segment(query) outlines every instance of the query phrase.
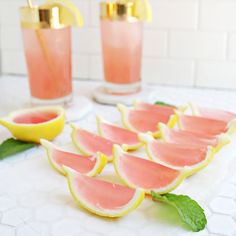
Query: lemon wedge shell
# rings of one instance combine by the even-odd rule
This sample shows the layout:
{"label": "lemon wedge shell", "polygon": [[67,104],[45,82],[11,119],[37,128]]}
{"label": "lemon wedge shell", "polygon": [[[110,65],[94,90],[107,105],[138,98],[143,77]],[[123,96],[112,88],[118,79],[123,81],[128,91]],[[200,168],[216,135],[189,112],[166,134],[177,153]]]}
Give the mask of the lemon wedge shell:
{"label": "lemon wedge shell", "polygon": [[[19,140],[31,142],[40,143],[40,139],[43,138],[48,140],[52,140],[53,139],[57,136],[63,131],[65,120],[65,112],[63,108],[61,107],[38,107],[36,108],[32,108],[19,110],[14,112],[10,114],[6,117],[0,119],[0,124],[4,126],[11,132],[13,136]],[[46,111],[55,112],[58,116],[46,122],[39,123],[35,124],[28,124],[16,123],[13,121],[14,117],[15,117],[22,114],[26,114],[34,112],[44,112]]]}
{"label": "lemon wedge shell", "polygon": [[[86,201],[86,198],[82,196],[76,183],[76,179],[77,175],[82,176],[70,168],[66,167],[63,167],[65,171],[67,176],[68,184],[70,191],[73,197],[78,204],[89,211],[97,215],[105,217],[114,218],[121,217],[125,215],[126,215],[139,206],[144,199],[145,195],[144,191],[140,189],[136,189],[134,192],[132,199],[129,199],[129,201],[121,207],[114,209],[107,209],[93,206],[88,202],[90,201]],[[94,194],[96,194],[96,185],[94,185]],[[91,180],[95,177],[88,177],[86,178],[91,178]],[[84,188],[86,188],[86,184],[84,184]],[[113,185],[113,188],[115,184],[112,184],[111,184],[111,186]],[[103,194],[106,195],[106,193]]]}

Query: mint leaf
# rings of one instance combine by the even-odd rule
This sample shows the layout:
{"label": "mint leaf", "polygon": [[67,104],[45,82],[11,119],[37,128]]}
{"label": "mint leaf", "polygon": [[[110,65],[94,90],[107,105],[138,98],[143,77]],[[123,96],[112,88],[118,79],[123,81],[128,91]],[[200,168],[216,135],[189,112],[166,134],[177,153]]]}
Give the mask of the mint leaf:
{"label": "mint leaf", "polygon": [[0,160],[1,160],[9,156],[19,153],[36,146],[36,144],[32,143],[30,143],[14,139],[15,138],[11,138],[6,140],[0,145]]}
{"label": "mint leaf", "polygon": [[152,191],[151,193],[153,201],[157,200],[168,204],[171,205],[176,208],[182,221],[190,227],[192,231],[197,232],[204,229],[206,225],[207,221],[205,216],[204,211],[199,204],[188,196],[184,195],[177,195],[168,193],[166,194],[160,195]]}
{"label": "mint leaf", "polygon": [[156,101],[154,104],[156,105],[165,106],[176,107],[174,105],[167,103],[166,103],[162,101]]}

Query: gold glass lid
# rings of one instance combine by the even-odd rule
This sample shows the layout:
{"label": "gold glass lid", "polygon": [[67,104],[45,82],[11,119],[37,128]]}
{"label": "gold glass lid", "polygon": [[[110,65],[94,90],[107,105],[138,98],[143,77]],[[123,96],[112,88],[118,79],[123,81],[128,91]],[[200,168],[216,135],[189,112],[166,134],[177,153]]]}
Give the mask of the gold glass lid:
{"label": "gold glass lid", "polygon": [[101,2],[100,5],[100,18],[103,19],[118,20],[131,21],[135,21],[139,20],[135,13],[135,5],[133,1],[119,1],[115,2]]}
{"label": "gold glass lid", "polygon": [[20,16],[21,24],[22,28],[35,29],[43,29],[50,28],[59,29],[68,26],[63,23],[62,22],[60,11],[61,11],[60,7],[56,6],[48,6],[44,5],[46,6],[21,7],[20,10]]}

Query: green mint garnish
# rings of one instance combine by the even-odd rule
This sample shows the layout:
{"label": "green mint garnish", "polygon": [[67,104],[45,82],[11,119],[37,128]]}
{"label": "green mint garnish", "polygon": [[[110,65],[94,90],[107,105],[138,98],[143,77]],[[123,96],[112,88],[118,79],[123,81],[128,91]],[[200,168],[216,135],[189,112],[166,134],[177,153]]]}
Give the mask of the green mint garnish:
{"label": "green mint garnish", "polygon": [[184,195],[177,195],[168,193],[166,194],[160,195],[152,191],[151,194],[154,201],[156,200],[159,201],[166,203],[176,208],[181,219],[184,223],[190,227],[192,231],[197,232],[204,229],[206,225],[207,221],[204,211],[199,204],[188,196]]}
{"label": "green mint garnish", "polygon": [[22,141],[14,139],[15,138],[10,138],[6,140],[0,145],[0,160],[1,160],[7,157],[24,151],[34,147],[36,146],[36,144]]}
{"label": "green mint garnish", "polygon": [[153,104],[158,105],[165,106],[176,107],[174,105],[167,103],[166,103],[162,101],[157,101]]}

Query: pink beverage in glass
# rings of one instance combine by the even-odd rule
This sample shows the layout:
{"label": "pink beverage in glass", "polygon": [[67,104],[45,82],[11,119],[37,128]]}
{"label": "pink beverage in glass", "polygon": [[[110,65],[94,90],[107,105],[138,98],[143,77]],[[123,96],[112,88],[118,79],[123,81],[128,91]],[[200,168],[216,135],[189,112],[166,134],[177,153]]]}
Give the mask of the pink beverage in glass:
{"label": "pink beverage in glass", "polygon": [[137,20],[132,22],[126,21],[113,20],[105,19],[101,19],[101,33],[102,37],[103,59],[104,66],[105,84],[106,91],[110,93],[119,94],[127,94],[136,92],[140,90],[141,78],[141,67],[142,45],[143,26],[142,22]]}
{"label": "pink beverage in glass", "polygon": [[32,96],[33,103],[58,103],[70,101],[72,96],[72,83],[71,60],[71,30],[69,26],[65,28],[57,29],[22,29],[23,33],[23,39],[28,72],[31,96]]}

